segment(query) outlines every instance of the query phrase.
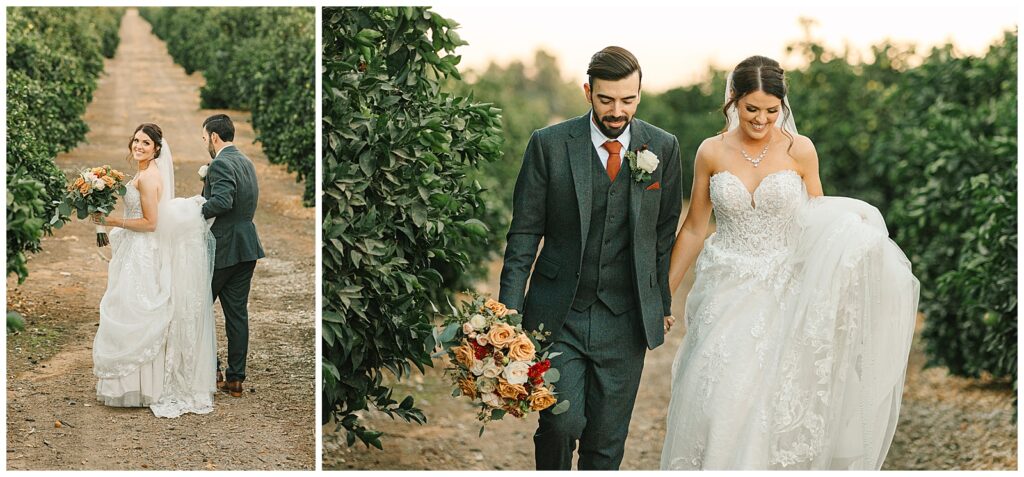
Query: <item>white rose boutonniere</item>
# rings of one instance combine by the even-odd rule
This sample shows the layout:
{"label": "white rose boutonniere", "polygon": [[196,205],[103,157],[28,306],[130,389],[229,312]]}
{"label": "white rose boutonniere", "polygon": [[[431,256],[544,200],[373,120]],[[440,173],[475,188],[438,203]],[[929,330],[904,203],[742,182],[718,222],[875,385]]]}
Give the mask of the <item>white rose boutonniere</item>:
{"label": "white rose boutonniere", "polygon": [[205,181],[209,167],[209,165],[208,164],[200,167],[198,171],[198,175],[200,176],[201,180]]}
{"label": "white rose boutonniere", "polygon": [[626,153],[626,158],[628,159],[632,177],[635,182],[643,182],[651,179],[651,175],[657,168],[659,164],[659,160],[657,156],[647,148],[646,143],[637,151],[630,151]]}

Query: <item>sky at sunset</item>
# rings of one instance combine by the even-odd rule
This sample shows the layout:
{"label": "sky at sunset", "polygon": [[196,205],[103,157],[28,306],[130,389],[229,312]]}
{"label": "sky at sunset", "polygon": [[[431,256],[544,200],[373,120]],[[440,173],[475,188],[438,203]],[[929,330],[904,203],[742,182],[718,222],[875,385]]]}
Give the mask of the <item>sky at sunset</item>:
{"label": "sky at sunset", "polygon": [[645,90],[658,91],[702,80],[711,64],[719,69],[728,69],[754,53],[776,58],[787,68],[799,67],[803,63],[799,54],[786,54],[786,46],[805,37],[799,18],[812,18],[811,35],[832,50],[840,50],[848,44],[855,52],[870,53],[869,47],[887,39],[903,44],[918,44],[918,53],[951,40],[962,53],[980,55],[1008,29],[1017,28],[1019,9],[1006,2],[974,1],[968,6],[927,2],[913,2],[928,7],[904,6],[910,2],[871,2],[865,7],[831,7],[789,2],[769,3],[730,2],[728,7],[699,7],[664,4],[647,6],[624,2],[617,7],[602,2],[589,6],[544,6],[536,3],[495,7],[464,4],[436,4],[432,10],[461,24],[458,34],[470,44],[457,49],[457,53],[463,57],[460,69],[483,69],[492,60],[504,65],[515,59],[530,61],[536,49],[543,48],[560,59],[564,78],[583,82],[590,55],[608,45],[624,46],[637,56],[643,68]]}

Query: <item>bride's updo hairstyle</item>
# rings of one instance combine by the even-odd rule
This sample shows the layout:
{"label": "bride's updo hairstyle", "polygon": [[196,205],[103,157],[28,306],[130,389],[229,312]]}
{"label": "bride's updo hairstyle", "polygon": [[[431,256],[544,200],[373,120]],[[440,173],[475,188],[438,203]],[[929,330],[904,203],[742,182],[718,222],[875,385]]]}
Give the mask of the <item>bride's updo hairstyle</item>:
{"label": "bride's updo hairstyle", "polygon": [[[753,92],[760,91],[784,100],[788,91],[785,79],[785,72],[777,61],[763,56],[755,55],[740,62],[733,71],[731,89],[728,98],[721,110],[726,119],[726,124],[721,132],[727,132],[730,126],[728,112],[729,108],[737,105],[738,100]],[[782,107],[783,122],[791,113],[787,104],[783,100]],[[793,139],[789,132],[783,129],[784,134],[790,138],[791,146]]]}
{"label": "bride's updo hairstyle", "polygon": [[128,141],[128,154],[126,158],[127,161],[131,161],[132,157],[132,143],[136,134],[141,130],[154,142],[155,146],[154,155],[154,159],[160,156],[162,146],[161,146],[163,134],[161,129],[158,125],[151,123],[142,123],[134,130]]}

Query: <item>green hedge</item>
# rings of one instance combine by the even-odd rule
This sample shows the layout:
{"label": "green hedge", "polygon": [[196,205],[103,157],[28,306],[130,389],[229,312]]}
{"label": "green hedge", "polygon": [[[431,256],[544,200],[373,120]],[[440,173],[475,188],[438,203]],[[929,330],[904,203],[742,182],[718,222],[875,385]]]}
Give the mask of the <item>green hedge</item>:
{"label": "green hedge", "polygon": [[85,138],[88,127],[82,117],[96,87],[96,79],[103,68],[103,58],[113,56],[119,41],[118,31],[123,8],[28,8],[14,7],[7,11],[7,274],[17,274],[21,283],[28,275],[26,252],[39,252],[41,236],[51,231],[49,223],[66,183],[65,175],[52,160],[58,153],[69,151]]}
{"label": "green hedge", "polygon": [[397,401],[383,378],[388,371],[400,380],[416,368],[431,366],[433,313],[446,309],[446,285],[439,270],[450,269],[459,274],[476,259],[467,253],[487,240],[487,229],[478,218],[486,214],[481,186],[470,177],[473,169],[500,156],[502,146],[497,108],[442,91],[441,82],[447,77],[458,79],[456,47],[464,44],[453,30],[455,24],[421,7],[400,8],[325,8],[323,14],[323,314],[322,325],[323,422],[333,419],[347,431],[347,440],[381,447],[380,433],[361,426],[357,413],[370,407],[407,420],[422,422],[425,418],[410,396]]}
{"label": "green hedge", "polygon": [[286,164],[289,171],[297,173],[297,181],[305,181],[305,205],[313,205],[315,186],[315,16],[313,8],[252,8],[140,8],[141,15],[153,25],[153,32],[167,43],[168,52],[190,74],[196,71],[203,72],[206,83],[200,92],[202,107],[207,108],[225,108],[252,111],[252,123],[264,151],[271,162]]}
{"label": "green hedge", "polygon": [[975,377],[987,372],[999,377],[1016,378],[1017,359],[1017,33],[1009,32],[982,57],[961,57],[954,54],[952,46],[934,49],[920,66],[907,71],[885,100],[886,110],[892,112],[891,127],[879,135],[875,163],[889,162],[887,183],[896,190],[888,219],[897,225],[896,241],[906,250],[922,283],[921,309],[926,316],[924,333],[930,364],[946,366],[955,374]]}

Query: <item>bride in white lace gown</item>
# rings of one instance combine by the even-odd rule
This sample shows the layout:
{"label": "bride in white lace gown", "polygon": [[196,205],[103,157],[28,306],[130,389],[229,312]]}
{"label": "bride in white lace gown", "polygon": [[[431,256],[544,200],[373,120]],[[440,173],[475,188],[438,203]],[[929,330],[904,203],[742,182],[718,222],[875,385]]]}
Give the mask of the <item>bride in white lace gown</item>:
{"label": "bride in white lace gown", "polygon": [[[696,258],[695,281],[685,303],[686,334],[674,362],[671,397],[661,464],[662,469],[880,469],[896,427],[920,287],[903,252],[890,240],[878,209],[856,199],[822,196],[817,155],[810,140],[797,134],[786,96],[784,74],[777,62],[760,56],[742,61],[730,77],[726,100],[727,131],[703,142],[697,153],[691,205],[673,251],[670,285],[674,291]],[[704,240],[712,208],[716,218],[716,232]]]}
{"label": "bride in white lace gown", "polygon": [[124,201],[124,217],[107,219],[107,225],[116,227],[110,234],[112,257],[108,267],[108,285],[100,304],[100,321],[93,348],[94,373],[97,377],[97,398],[109,407],[148,407],[159,417],[176,417],[187,412],[206,413],[213,411],[212,399],[215,388],[215,339],[210,281],[213,269],[214,242],[197,200],[174,197],[173,164],[170,150],[159,126],[144,123],[137,128],[129,144],[131,158],[139,163],[139,173],[128,183]]}

